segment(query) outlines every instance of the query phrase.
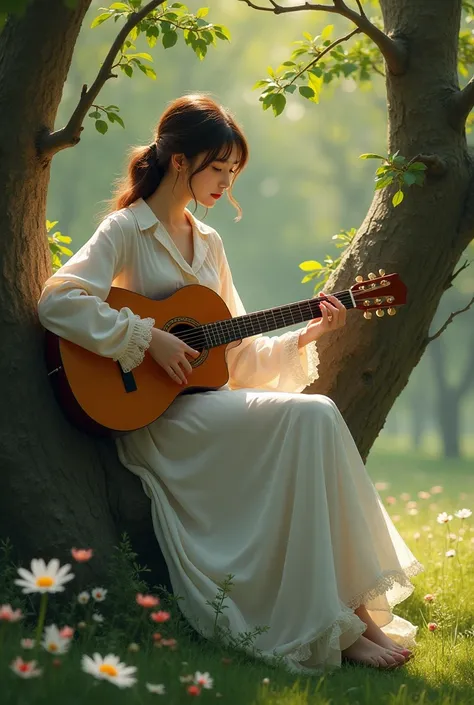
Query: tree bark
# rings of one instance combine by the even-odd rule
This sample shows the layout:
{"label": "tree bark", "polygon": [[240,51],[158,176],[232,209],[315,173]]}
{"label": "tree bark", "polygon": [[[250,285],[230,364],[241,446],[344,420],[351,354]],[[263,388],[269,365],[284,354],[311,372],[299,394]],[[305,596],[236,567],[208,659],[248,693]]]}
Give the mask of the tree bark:
{"label": "tree bark", "polygon": [[[33,557],[70,559],[70,547],[93,547],[97,558],[84,566],[97,581],[106,577],[106,558],[124,530],[128,532],[142,559],[153,559],[152,581],[168,584],[168,574],[153,532],[149,503],[138,479],[119,463],[113,442],[92,440],[71,427],[63,416],[53,396],[44,364],[43,351],[44,332],[37,319],[37,304],[43,283],[52,271],[46,236],[46,198],[50,175],[50,160],[37,158],[36,139],[45,129],[52,129],[78,34],[91,0],[80,0],[74,10],[67,9],[63,0],[37,0],[31,2],[24,17],[11,20],[0,37],[0,155],[0,260],[2,267],[0,282],[0,376],[3,382],[0,412],[0,463],[4,483],[0,498],[0,536],[11,538],[19,558],[28,561]],[[70,184],[69,198],[74,198],[74,186]]]}
{"label": "tree bark", "polygon": [[408,288],[408,303],[393,317],[364,319],[362,314],[349,316],[345,327],[323,338],[318,344],[322,361],[320,378],[306,391],[326,394],[334,399],[346,420],[363,458],[367,456],[395,400],[407,384],[410,375],[425,351],[430,324],[457,262],[473,236],[472,227],[461,227],[473,188],[473,166],[468,153],[464,129],[456,132],[449,124],[449,102],[458,89],[457,66],[457,44],[461,12],[461,0],[446,3],[442,0],[425,0],[415,3],[410,0],[381,0],[386,33],[401,37],[408,43],[410,55],[407,73],[399,77],[386,72],[388,108],[388,149],[391,154],[398,151],[409,159],[420,153],[438,155],[448,167],[442,176],[429,175],[425,186],[408,188],[402,205],[392,207],[393,187],[376,192],[368,213],[338,269],[328,281],[327,290],[342,290],[354,284],[356,276],[383,268],[387,273],[398,272]]}

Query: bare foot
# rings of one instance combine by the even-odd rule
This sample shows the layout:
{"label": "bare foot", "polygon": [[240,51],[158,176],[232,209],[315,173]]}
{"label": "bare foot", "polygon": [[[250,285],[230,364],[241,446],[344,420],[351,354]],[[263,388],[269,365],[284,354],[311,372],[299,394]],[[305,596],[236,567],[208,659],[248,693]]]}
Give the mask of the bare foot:
{"label": "bare foot", "polygon": [[361,635],[351,646],[342,651],[342,660],[348,662],[357,663],[378,668],[387,669],[396,668],[405,664],[406,660],[399,652],[378,645]]}
{"label": "bare foot", "polygon": [[394,650],[406,657],[408,661],[412,656],[412,651],[398,644],[385,634],[375,623],[370,616],[365,606],[362,605],[354,611],[356,615],[367,625],[367,628],[363,635],[365,637],[374,643],[382,647],[392,650]]}

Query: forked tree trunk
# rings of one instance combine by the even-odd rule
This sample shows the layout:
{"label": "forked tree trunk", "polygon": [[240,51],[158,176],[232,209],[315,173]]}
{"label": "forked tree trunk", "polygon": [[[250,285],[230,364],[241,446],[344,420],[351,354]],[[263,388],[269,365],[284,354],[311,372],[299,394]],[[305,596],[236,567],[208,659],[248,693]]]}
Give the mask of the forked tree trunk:
{"label": "forked tree trunk", "polygon": [[[145,545],[156,559],[161,556],[152,531],[149,506],[138,479],[120,466],[112,443],[92,441],[70,427],[56,405],[45,372],[42,355],[43,332],[37,320],[36,305],[43,283],[51,271],[45,233],[45,209],[50,164],[37,159],[34,140],[44,126],[52,129],[77,36],[90,0],[78,0],[76,10],[68,10],[61,0],[32,0],[24,17],[11,23],[0,37],[0,259],[0,376],[2,387],[0,414],[0,462],[3,484],[0,500],[0,536],[9,536],[23,558],[56,556],[65,559],[71,546],[93,546],[100,559],[88,565],[98,579],[103,573],[103,558],[117,540],[119,531],[126,528],[140,550]],[[412,187],[402,205],[394,210],[386,193],[378,193],[350,251],[327,289],[350,287],[356,275],[383,267],[387,272],[398,271],[409,287],[409,304],[397,316],[368,321],[353,313],[344,329],[320,341],[321,361],[320,379],[311,391],[329,394],[338,404],[365,458],[392,405],[424,351],[430,323],[455,266],[472,233],[461,225],[471,184],[471,169],[464,134],[449,126],[447,100],[457,88],[456,50],[461,0],[381,0],[387,31],[406,35],[412,55],[407,75],[387,78],[389,105],[389,147],[409,157],[419,153],[437,154],[448,163],[445,177],[431,179],[423,189]],[[163,562],[155,574],[162,582]]]}
{"label": "forked tree trunk", "polygon": [[[319,344],[323,361],[320,379],[307,391],[328,394],[337,403],[351,430],[362,456],[366,458],[395,400],[407,383],[411,372],[419,361],[427,345],[429,328],[443,292],[448,288],[456,264],[473,236],[473,223],[469,221],[473,186],[473,167],[468,153],[464,130],[456,130],[450,124],[450,99],[458,89],[457,68],[457,46],[461,9],[460,0],[447,3],[443,0],[381,0],[386,32],[404,38],[408,43],[410,58],[408,72],[400,77],[387,74],[388,118],[388,150],[411,158],[418,154],[438,156],[446,163],[446,171],[442,176],[430,175],[424,187],[413,186],[406,191],[405,200],[395,209],[390,203],[395,189],[377,191],[370,209],[341,265],[328,282],[327,291],[340,290],[355,284],[355,277],[384,269],[387,273],[398,272],[408,288],[408,304],[400,309],[397,315],[367,320],[353,312],[344,328],[324,337]],[[380,151],[383,146],[373,145],[373,151]]]}

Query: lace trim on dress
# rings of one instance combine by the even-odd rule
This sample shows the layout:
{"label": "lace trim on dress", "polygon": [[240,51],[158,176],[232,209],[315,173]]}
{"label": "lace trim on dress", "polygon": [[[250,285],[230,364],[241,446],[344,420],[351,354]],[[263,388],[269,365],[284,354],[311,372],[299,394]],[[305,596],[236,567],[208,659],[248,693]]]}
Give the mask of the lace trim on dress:
{"label": "lace trim on dress", "polygon": [[151,318],[142,318],[135,314],[135,321],[132,333],[125,352],[118,358],[112,358],[119,362],[124,373],[129,372],[136,367],[143,361],[146,349],[149,347],[152,337],[152,329],[155,323],[155,319]]}
{"label": "lace trim on dress", "polygon": [[318,378],[318,374],[319,356],[314,342],[307,345],[307,364],[308,370],[306,374],[303,363],[300,350],[298,343],[300,331],[293,331],[284,334],[283,355],[284,370],[289,370],[292,379],[297,386],[306,387]]}
{"label": "lace trim on dress", "polygon": [[387,592],[397,583],[403,588],[398,594],[396,600],[390,600],[387,598],[390,608],[401,602],[411,595],[414,590],[414,585],[410,582],[410,578],[412,578],[425,570],[424,566],[415,559],[408,567],[402,570],[392,570],[383,572],[378,578],[374,587],[352,598],[349,602],[348,606],[353,609],[357,609],[361,605],[374,600],[381,595]]}
{"label": "lace trim on dress", "polygon": [[[362,604],[366,604],[389,591],[396,582],[403,587],[402,591],[398,593],[396,600],[389,602],[390,608],[403,601],[415,590],[409,579],[424,571],[424,566],[416,560],[406,568],[401,571],[387,571],[381,574],[373,588],[351,599],[348,606],[349,610],[343,612],[329,628],[315,639],[286,655],[284,661],[292,671],[314,673],[315,667],[307,668],[302,664],[312,656],[311,645],[319,641],[326,642],[326,652],[340,649],[340,636],[350,629],[354,628],[355,636],[354,641],[365,631],[366,625],[352,612]],[[414,637],[417,627],[413,627],[410,633],[400,635],[397,641],[407,647],[411,647],[415,644]],[[321,669],[325,664],[320,664]]]}

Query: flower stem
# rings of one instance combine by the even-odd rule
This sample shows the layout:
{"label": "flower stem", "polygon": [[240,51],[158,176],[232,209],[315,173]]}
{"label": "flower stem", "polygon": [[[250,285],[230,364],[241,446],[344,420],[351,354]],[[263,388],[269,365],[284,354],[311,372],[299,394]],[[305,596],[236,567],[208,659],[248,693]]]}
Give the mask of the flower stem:
{"label": "flower stem", "polygon": [[37,650],[39,648],[40,640],[45,619],[47,604],[48,597],[48,593],[44,592],[41,596],[40,609],[37,627],[36,634],[36,643],[35,645]]}

